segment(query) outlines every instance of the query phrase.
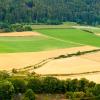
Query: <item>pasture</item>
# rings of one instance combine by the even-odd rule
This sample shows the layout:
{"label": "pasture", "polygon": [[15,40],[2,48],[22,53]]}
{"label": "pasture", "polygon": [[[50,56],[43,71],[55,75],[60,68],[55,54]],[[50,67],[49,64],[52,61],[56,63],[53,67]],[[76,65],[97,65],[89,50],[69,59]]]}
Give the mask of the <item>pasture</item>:
{"label": "pasture", "polygon": [[[37,35],[31,36],[6,36],[9,33],[3,33],[6,35],[4,36],[0,36],[0,53],[6,53],[23,52],[33,52],[42,51],[58,49],[63,48],[78,47],[76,46],[89,45],[99,47],[100,47],[100,37],[95,35],[88,32],[83,31],[79,29],[44,29],[40,30],[34,30],[36,31],[41,35],[35,36]],[[22,34],[21,31],[20,34]]]}
{"label": "pasture", "polygon": [[84,30],[76,29],[46,29],[42,30],[37,31],[41,33],[42,33],[51,37],[53,37],[67,41],[68,41],[78,44],[88,45],[100,47],[100,37],[88,32],[82,31]]}
{"label": "pasture", "polygon": [[7,53],[22,52],[33,52],[40,51],[49,50],[61,48],[67,48],[72,47],[79,46],[79,44],[72,43],[63,41],[61,41],[51,38],[47,37],[40,35],[42,36],[29,36],[25,37],[27,36],[19,37],[21,36],[13,37],[11,36],[7,37],[9,36],[0,37],[0,53]]}

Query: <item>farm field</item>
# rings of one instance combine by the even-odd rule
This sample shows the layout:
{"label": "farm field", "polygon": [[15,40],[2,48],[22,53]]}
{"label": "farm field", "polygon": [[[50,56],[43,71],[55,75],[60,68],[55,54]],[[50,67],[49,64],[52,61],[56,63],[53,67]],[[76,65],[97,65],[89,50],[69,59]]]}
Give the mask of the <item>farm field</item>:
{"label": "farm field", "polygon": [[[15,37],[9,36],[9,38],[6,34],[7,33],[3,33],[6,35],[3,37],[2,35],[0,38],[0,51],[1,53],[12,52],[31,52],[38,51],[49,50],[61,48],[66,48],[80,46],[81,44],[74,43],[70,41],[66,41],[53,38],[46,36],[41,35],[39,36],[34,35],[36,36],[26,36],[28,37],[24,36],[23,37],[19,36]],[[22,34],[21,31],[20,34]],[[12,33],[11,33],[12,35],[14,34]]]}
{"label": "farm field", "polygon": [[[35,72],[39,74],[44,76],[48,76],[49,75],[54,76],[61,79],[72,78],[70,79],[78,78],[78,79],[82,78],[86,78],[92,81],[94,81],[98,83],[100,83],[100,78],[99,80],[100,72],[100,52],[96,52],[98,53],[94,53],[83,55],[78,57],[64,58],[51,61],[43,66],[35,70]],[[58,76],[55,76],[56,75]]]}
{"label": "farm field", "polygon": [[[63,55],[71,53],[75,53],[79,51],[85,51],[92,50],[100,48],[100,37],[96,35],[89,32],[84,31],[80,29],[76,29],[69,27],[71,28],[55,29],[56,28],[50,29],[37,29],[32,32],[19,32],[5,33],[1,33],[0,36],[0,70],[6,70],[10,71],[14,68],[19,70],[25,68],[29,66],[31,66],[31,68],[26,71],[29,72],[33,72],[33,71],[37,74],[44,76],[52,75],[55,74],[59,75],[59,74],[63,75],[72,74],[78,74],[90,72],[91,73],[96,71],[100,71],[100,52],[96,53],[92,53],[85,55],[80,56],[78,57],[74,57],[63,59],[59,59],[50,61],[41,67],[34,70],[33,66],[46,59]],[[92,78],[97,75],[97,78],[100,74],[95,74],[95,75],[93,73],[92,77],[86,75],[80,76],[82,75],[68,76],[59,76],[59,78],[64,79],[65,77],[68,78],[79,78],[86,77],[87,79],[95,81],[96,82],[100,82],[100,81],[96,79],[95,80]]]}
{"label": "farm field", "polygon": [[42,61],[43,60],[53,57],[54,57],[65,54],[70,53],[74,53],[78,51],[83,51],[96,49],[96,47],[88,46],[79,46],[81,47],[76,47],[61,49],[52,50],[48,51],[34,52],[30,52],[16,53],[1,53],[0,56],[0,62],[1,60],[0,65],[0,70],[7,70],[5,69],[9,70],[12,70],[14,68],[18,69],[33,65],[34,65]]}
{"label": "farm field", "polygon": [[53,30],[49,29],[44,29],[46,30],[39,30],[38,32],[42,33],[51,37],[53,37],[65,40],[66,41],[70,41],[76,43],[87,45],[97,46],[100,47],[100,37],[95,35],[88,32],[83,31],[79,29],[51,29]]}
{"label": "farm field", "polygon": [[72,26],[73,28],[86,30],[92,32],[96,35],[99,36],[100,34],[100,28],[98,27],[86,26]]}
{"label": "farm field", "polygon": [[[100,37],[95,35],[88,32],[83,31],[78,29],[43,29],[41,30],[36,30],[37,32],[33,32],[33,35],[35,33],[39,32],[38,33],[38,37],[37,35],[31,36],[16,36],[16,34],[14,38],[13,34],[14,36],[14,33],[12,33],[11,32],[12,36],[9,35],[10,33],[4,33],[5,35],[4,37],[3,34],[1,34],[0,39],[0,53],[6,53],[23,52],[31,52],[51,50],[62,48],[67,48],[80,46],[84,45],[88,45],[100,47]],[[20,35],[22,34],[20,31]],[[31,35],[32,33],[30,34],[28,35]]]}

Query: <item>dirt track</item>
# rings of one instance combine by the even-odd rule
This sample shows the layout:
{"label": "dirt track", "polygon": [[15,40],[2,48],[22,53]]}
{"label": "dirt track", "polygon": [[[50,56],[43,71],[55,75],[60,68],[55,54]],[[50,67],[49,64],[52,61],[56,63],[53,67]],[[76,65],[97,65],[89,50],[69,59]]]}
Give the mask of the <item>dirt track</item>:
{"label": "dirt track", "polygon": [[16,32],[4,33],[0,33],[0,37],[1,36],[13,37],[16,36],[37,36],[42,35],[37,32],[32,32],[28,31],[26,32]]}
{"label": "dirt track", "polygon": [[31,52],[17,53],[6,53],[0,54],[0,70],[12,70],[10,69],[15,68],[17,69],[32,65],[36,64],[36,63],[40,62],[40,61],[48,58],[57,56],[69,53],[71,53],[79,51],[83,51],[96,49],[96,47],[88,46],[80,46],[82,47],[77,47],[64,49],[60,49],[48,51],[36,52]]}

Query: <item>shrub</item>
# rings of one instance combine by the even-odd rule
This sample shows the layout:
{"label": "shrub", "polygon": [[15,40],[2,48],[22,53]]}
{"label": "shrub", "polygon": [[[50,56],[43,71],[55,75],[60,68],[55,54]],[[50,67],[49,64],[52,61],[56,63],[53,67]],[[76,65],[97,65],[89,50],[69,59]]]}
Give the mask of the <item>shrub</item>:
{"label": "shrub", "polygon": [[43,84],[43,91],[47,93],[57,93],[57,91],[59,88],[59,80],[55,78],[51,77],[46,77],[45,79],[44,77]]}
{"label": "shrub", "polygon": [[73,97],[73,92],[66,92],[65,94],[67,99],[72,99]]}
{"label": "shrub", "polygon": [[10,77],[10,75],[5,71],[0,71],[0,80],[2,80]]}
{"label": "shrub", "polygon": [[29,79],[27,86],[30,90],[31,89],[36,93],[41,93],[42,91],[42,81],[38,78],[33,78]]}
{"label": "shrub", "polygon": [[25,92],[23,100],[35,100],[35,93],[31,90],[33,89],[29,89]]}
{"label": "shrub", "polygon": [[24,29],[24,31],[32,31],[32,28],[29,26],[25,26]]}
{"label": "shrub", "polygon": [[11,80],[11,81],[14,87],[15,91],[16,94],[20,93],[24,93],[26,90],[26,84],[24,80],[20,79],[15,79]]}
{"label": "shrub", "polygon": [[12,97],[14,93],[14,88],[11,82],[7,81],[3,81],[1,82],[0,83],[0,100],[11,100]]}

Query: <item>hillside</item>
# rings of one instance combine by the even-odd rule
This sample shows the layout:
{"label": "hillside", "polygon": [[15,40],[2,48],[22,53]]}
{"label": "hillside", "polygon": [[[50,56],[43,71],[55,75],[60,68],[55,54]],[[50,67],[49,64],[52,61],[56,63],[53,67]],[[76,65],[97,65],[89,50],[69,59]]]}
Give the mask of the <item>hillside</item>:
{"label": "hillside", "polygon": [[61,24],[61,22],[66,21],[70,21],[85,24],[95,25],[100,24],[100,6],[100,0],[0,0],[0,22],[13,23],[39,23],[56,24]]}

